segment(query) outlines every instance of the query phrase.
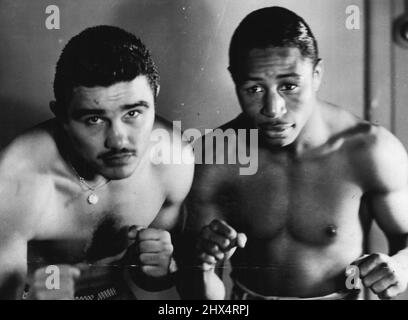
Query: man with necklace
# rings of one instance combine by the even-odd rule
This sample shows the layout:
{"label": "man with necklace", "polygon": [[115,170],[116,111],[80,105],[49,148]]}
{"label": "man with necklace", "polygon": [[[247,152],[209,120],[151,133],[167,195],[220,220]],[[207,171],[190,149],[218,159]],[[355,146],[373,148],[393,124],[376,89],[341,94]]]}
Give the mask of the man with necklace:
{"label": "man with necklace", "polygon": [[119,28],[107,26],[100,26],[87,29],[71,39],[63,50],[57,64],[54,82],[55,101],[49,104],[56,118],[45,122],[17,137],[0,154],[0,299],[18,299],[24,296],[29,299],[134,299],[128,283],[132,280],[145,290],[159,290],[170,286],[176,269],[173,257],[173,235],[179,226],[181,205],[190,188],[193,174],[193,161],[163,163],[160,159],[168,150],[183,150],[185,159],[192,155],[188,145],[180,145],[173,149],[173,144],[182,144],[181,139],[159,143],[153,138],[155,130],[173,135],[170,124],[155,115],[156,98],[159,92],[159,75],[150,53],[137,37]]}

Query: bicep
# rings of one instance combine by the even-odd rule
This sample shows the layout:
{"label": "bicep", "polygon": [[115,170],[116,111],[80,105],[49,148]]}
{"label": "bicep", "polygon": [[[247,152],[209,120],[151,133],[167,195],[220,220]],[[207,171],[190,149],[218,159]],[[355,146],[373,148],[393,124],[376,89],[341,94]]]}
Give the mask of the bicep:
{"label": "bicep", "polygon": [[385,129],[379,129],[375,141],[368,154],[369,160],[361,162],[367,164],[368,169],[362,171],[367,173],[369,178],[368,186],[369,190],[367,198],[370,210],[381,229],[382,229],[389,239],[393,237],[408,234],[408,158],[405,149],[399,140]]}
{"label": "bicep", "polygon": [[379,226],[384,232],[387,235],[397,235],[408,234],[408,186],[393,191],[370,194],[369,201],[369,206],[372,213]]}

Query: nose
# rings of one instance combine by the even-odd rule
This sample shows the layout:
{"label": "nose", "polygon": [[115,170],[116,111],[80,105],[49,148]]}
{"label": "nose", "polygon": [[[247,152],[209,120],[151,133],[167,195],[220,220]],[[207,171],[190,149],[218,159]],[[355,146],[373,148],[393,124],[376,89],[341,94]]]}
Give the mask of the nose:
{"label": "nose", "polygon": [[279,118],[283,116],[283,115],[287,113],[287,110],[285,101],[279,93],[269,92],[265,95],[264,105],[261,111],[262,114],[267,117],[272,118]]}
{"label": "nose", "polygon": [[119,150],[127,146],[128,142],[128,138],[126,132],[125,125],[121,123],[116,122],[112,122],[108,129],[105,141],[105,147],[108,149],[114,149]]}

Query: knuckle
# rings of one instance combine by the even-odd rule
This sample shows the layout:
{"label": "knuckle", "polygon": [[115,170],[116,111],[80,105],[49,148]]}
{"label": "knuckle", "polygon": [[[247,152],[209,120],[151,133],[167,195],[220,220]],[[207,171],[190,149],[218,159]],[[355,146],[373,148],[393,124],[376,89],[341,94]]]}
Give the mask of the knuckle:
{"label": "knuckle", "polygon": [[390,299],[392,298],[392,294],[391,294],[390,290],[386,289],[388,290],[383,291],[381,294],[381,298],[384,299]]}
{"label": "knuckle", "polygon": [[215,254],[215,255],[217,259],[217,260],[221,260],[224,259],[225,255],[223,252],[219,252]]}
{"label": "knuckle", "polygon": [[380,294],[381,292],[385,292],[385,291],[388,286],[388,282],[383,280],[384,281],[379,281],[372,285],[371,288],[375,293]]}
{"label": "knuckle", "polygon": [[174,246],[170,243],[171,244],[167,244],[164,246],[164,250],[163,251],[168,254],[172,254],[174,250]]}
{"label": "knuckle", "polygon": [[381,287],[377,284],[375,284],[371,286],[371,288],[374,292],[374,293],[378,294],[383,291]]}
{"label": "knuckle", "polygon": [[147,227],[146,229],[139,230],[137,234],[137,238],[139,239],[143,239],[145,235],[148,231]]}
{"label": "knuckle", "polygon": [[162,233],[162,240],[167,242],[171,242],[171,235],[169,231],[165,230],[163,230]]}
{"label": "knuckle", "polygon": [[209,252],[215,254],[219,252],[219,246],[217,244],[213,243],[214,244],[210,245],[209,251],[211,251]]}
{"label": "knuckle", "polygon": [[223,243],[221,243],[223,247],[227,247],[231,244],[231,240],[227,239],[228,238],[223,238],[221,242]]}
{"label": "knuckle", "polygon": [[398,277],[393,273],[391,273],[388,277],[391,283],[393,284],[397,284],[398,282]]}
{"label": "knuckle", "polygon": [[208,255],[207,254],[203,252],[202,254],[201,252],[198,256],[198,259],[201,261],[205,261]]}
{"label": "knuckle", "polygon": [[141,271],[146,274],[150,274],[152,270],[153,269],[149,266],[141,266]]}
{"label": "knuckle", "polygon": [[228,231],[228,234],[230,238],[236,238],[238,234],[236,230],[230,227]]}
{"label": "knuckle", "polygon": [[388,268],[387,271],[387,276],[391,281],[396,282],[398,279],[399,278],[393,269]]}
{"label": "knuckle", "polygon": [[201,260],[209,263],[215,263],[216,261],[214,256],[210,255],[204,253],[202,256]]}

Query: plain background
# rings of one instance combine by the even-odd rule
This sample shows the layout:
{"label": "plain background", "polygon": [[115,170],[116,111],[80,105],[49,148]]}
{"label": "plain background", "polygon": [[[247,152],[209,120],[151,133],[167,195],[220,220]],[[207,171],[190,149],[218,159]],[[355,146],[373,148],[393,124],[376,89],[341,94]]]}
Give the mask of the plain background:
{"label": "plain background", "polygon": [[[170,120],[180,120],[183,128],[215,128],[236,116],[240,111],[233,84],[228,73],[228,47],[233,31],[246,14],[263,6],[279,5],[289,8],[303,17],[310,25],[318,41],[321,55],[325,64],[325,74],[320,94],[322,98],[342,106],[360,116],[370,114],[372,120],[387,127],[399,136],[404,143],[408,144],[408,129],[405,124],[408,117],[408,111],[404,108],[407,95],[407,49],[400,48],[393,41],[391,36],[393,20],[404,11],[403,0],[284,0],[106,0],[0,0],[0,105],[2,109],[0,120],[0,148],[6,145],[15,135],[37,123],[52,117],[48,107],[49,101],[53,99],[52,85],[55,65],[61,50],[70,38],[87,27],[102,24],[116,25],[138,35],[151,50],[161,75],[161,90],[158,102],[157,112]],[[47,5],[57,5],[60,11],[60,30],[48,30],[44,24],[48,16],[45,12]],[[356,5],[360,10],[361,26],[356,30],[346,29],[347,9],[349,5]],[[178,298],[174,291],[170,290],[159,294],[138,293],[140,299]],[[377,230],[372,237],[371,247],[384,249],[384,242]]]}
{"label": "plain background", "polygon": [[[345,26],[345,8],[351,4],[357,4],[363,10],[362,1],[293,0],[289,1],[218,0],[37,0],[0,0],[0,103],[2,107],[0,146],[8,142],[15,134],[28,127],[51,116],[48,105],[53,96],[52,85],[56,62],[63,47],[71,37],[87,27],[100,24],[109,24],[121,27],[138,35],[151,50],[158,66],[162,79],[157,111],[170,120],[181,120],[183,128],[215,128],[238,114],[239,108],[230,76],[227,70],[229,41],[235,28],[245,15],[255,9],[270,5],[282,5],[294,10],[309,22],[320,44],[321,56],[325,59],[326,73],[321,95],[325,98],[343,105],[361,116],[363,108],[363,30],[347,30]],[[49,30],[45,27],[46,7],[52,4],[60,8],[60,30]]]}

